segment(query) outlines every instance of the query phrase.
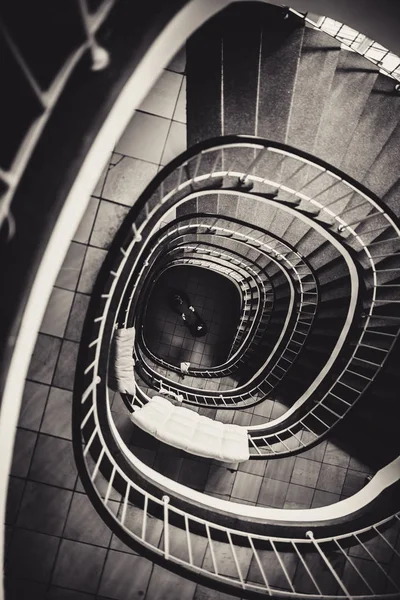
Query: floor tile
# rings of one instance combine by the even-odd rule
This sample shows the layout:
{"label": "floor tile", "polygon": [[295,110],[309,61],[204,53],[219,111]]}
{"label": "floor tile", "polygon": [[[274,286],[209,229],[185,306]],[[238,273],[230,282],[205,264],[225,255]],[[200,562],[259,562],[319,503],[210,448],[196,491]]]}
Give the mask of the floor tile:
{"label": "floor tile", "polygon": [[145,596],[153,566],[151,562],[143,557],[111,550],[108,554],[101,580],[99,591],[100,594],[117,600],[138,599]]}
{"label": "floor tile", "polygon": [[82,592],[67,589],[56,586],[51,586],[48,591],[46,596],[46,600],[92,600],[94,599],[93,595]]}
{"label": "floor tile", "polygon": [[96,591],[106,556],[106,549],[77,542],[63,539],[60,548],[56,564],[52,582],[53,584],[79,590],[93,593]]}
{"label": "floor tile", "polygon": [[36,342],[28,371],[27,378],[41,383],[50,384],[52,380],[61,345],[61,341],[60,339],[39,333]]}
{"label": "floor tile", "polygon": [[[99,199],[97,198],[91,197],[84,215],[73,237],[73,241],[82,243],[83,244],[88,244],[90,236],[94,222],[99,203]],[[104,180],[108,170],[108,165],[104,173]]]}
{"label": "floor tile", "polygon": [[235,600],[235,597],[212,589],[201,585],[197,585],[195,593],[192,600]]}
{"label": "floor tile", "polygon": [[22,400],[18,426],[38,431],[39,429],[50,388],[46,385],[39,383],[28,381],[26,381]]}
{"label": "floor tile", "polygon": [[179,600],[192,600],[195,591],[196,585],[195,583],[161,567],[155,564],[151,577],[147,592],[147,597],[153,600],[177,600],[177,590],[179,590]]}
{"label": "floor tile", "polygon": [[10,579],[6,577],[4,583],[4,587],[7,600],[43,600],[46,596],[47,584],[37,582],[30,580]]}
{"label": "floor tile", "polygon": [[73,390],[74,384],[74,380],[79,344],[68,340],[63,340],[61,349],[55,372],[53,380],[53,384],[58,387],[70,390]]}
{"label": "floor tile", "polygon": [[17,518],[20,505],[23,495],[25,485],[25,481],[16,477],[9,476],[7,493],[6,506],[6,514],[5,523],[9,525],[13,525]]}
{"label": "floor tile", "polygon": [[311,507],[312,502],[314,494],[314,489],[304,486],[290,483],[288,487],[284,507],[286,509],[307,509]]}
{"label": "floor tile", "polygon": [[105,178],[108,170],[109,165],[108,162],[107,162],[103,170],[95,187],[92,193],[93,196],[101,197],[102,192],[104,185]]}
{"label": "floor tile", "polygon": [[160,163],[162,153],[166,140],[170,125],[170,120],[161,117],[141,112],[136,112],[115,147],[115,151],[133,158],[137,158],[157,164]]}
{"label": "floor tile", "polygon": [[182,80],[182,75],[170,71],[164,70],[138,109],[142,111],[163,117],[171,119],[177,102]]}
{"label": "floor tile", "polygon": [[[106,547],[108,546],[111,539],[112,532],[100,517],[94,508],[87,495],[79,493],[74,493],[64,533],[64,537],[79,541]],[[113,502],[108,505],[113,508],[117,513],[119,504],[117,502]]]}
{"label": "floor tile", "polygon": [[262,477],[264,476],[267,464],[267,461],[263,460],[249,460],[240,464],[238,470],[253,474],[258,475]]}
{"label": "floor tile", "polygon": [[45,583],[49,581],[57,550],[59,543],[59,538],[36,532],[16,529],[11,542],[7,560],[8,565],[7,572],[12,576],[17,576],[22,578],[26,578]]}
{"label": "floor tile", "polygon": [[72,421],[72,392],[54,387],[51,387],[40,432],[72,440],[71,419]]}
{"label": "floor tile", "polygon": [[90,244],[97,247],[108,249],[122,223],[129,211],[127,207],[104,200],[101,200],[94,225],[90,240]]}
{"label": "floor tile", "polygon": [[72,443],[69,441],[41,434],[39,434],[38,441],[33,458],[29,474],[29,478],[33,480],[45,483],[52,484],[70,489],[74,487],[77,473],[72,448]]}
{"label": "floor tile", "polygon": [[156,458],[154,462],[154,469],[158,472],[173,480],[174,481],[178,481],[180,469],[182,464],[183,458],[176,458],[174,457],[171,461],[171,453],[163,452],[158,452]]}
{"label": "floor tile", "polygon": [[296,457],[292,456],[281,458],[266,461],[267,463],[265,474],[268,478],[275,479],[286,482],[289,482],[291,479]]}
{"label": "floor tile", "polygon": [[332,465],[324,464],[321,470],[316,486],[320,490],[322,490],[339,494],[342,492],[343,484],[345,479],[346,473],[346,469],[338,466]]}
{"label": "floor tile", "polygon": [[97,248],[88,247],[79,281],[77,290],[82,293],[90,294],[98,274],[100,268],[107,254],[105,250]]}
{"label": "floor tile", "polygon": [[65,338],[73,341],[80,342],[82,330],[88,307],[90,299],[90,296],[76,292],[74,298],[65,334]]}
{"label": "floor tile", "polygon": [[312,508],[326,506],[338,502],[340,499],[340,494],[338,494],[326,491],[319,490],[315,490],[315,491],[312,503]]}
{"label": "floor tile", "polygon": [[24,430],[17,428],[13,457],[12,459],[11,474],[20,477],[26,477],[28,472],[37,438],[37,434],[31,431]]}
{"label": "floor tile", "polygon": [[173,120],[183,123],[186,123],[186,108],[187,90],[186,77],[184,77],[181,86],[177,102],[173,116]]}
{"label": "floor tile", "polygon": [[315,488],[321,468],[321,463],[300,457],[296,457],[292,475],[291,478],[291,483],[295,483],[301,485],[303,485]]}
{"label": "floor tile", "polygon": [[35,530],[39,532],[58,536],[62,534],[63,529],[72,497],[72,492],[40,483],[28,481],[25,490],[23,499],[18,517],[17,525],[23,528]]}
{"label": "floor tile", "polygon": [[[316,461],[323,461],[324,456],[327,443],[326,441],[322,441],[314,447],[309,449],[302,453],[302,458],[315,460]],[[313,434],[307,431],[303,431],[301,438],[304,443],[312,442],[314,438]]]}
{"label": "floor tile", "polygon": [[76,288],[81,271],[86,251],[86,246],[72,241],[70,245],[63,263],[56,280],[55,285],[59,287],[74,291]]}
{"label": "floor tile", "polygon": [[232,497],[241,500],[247,500],[251,502],[256,502],[260,491],[263,480],[261,477],[247,473],[239,471],[237,472],[234,484],[232,491]]}
{"label": "floor tile", "polygon": [[349,464],[349,468],[353,470],[356,470],[362,472],[366,474],[372,474],[373,472],[372,468],[362,461],[354,457],[351,457]]}
{"label": "floor tile", "polygon": [[169,70],[179,73],[184,73],[186,68],[186,48],[185,43],[177,52],[170,62],[166,68]]}
{"label": "floor tile", "polygon": [[[163,521],[148,514],[146,524],[146,528],[144,540],[155,547],[159,546],[163,530]],[[143,517],[143,510],[132,505],[128,505],[126,513],[125,525],[129,530],[138,535],[142,535]]]}
{"label": "floor tile", "polygon": [[341,449],[340,447],[329,441],[328,441],[325,452],[323,462],[328,464],[335,465],[347,468],[349,464],[350,460],[350,456],[346,451]]}
{"label": "floor tile", "polygon": [[47,334],[59,337],[63,337],[69,316],[73,300],[74,295],[72,291],[53,287],[53,288],[40,328],[41,333]]}
{"label": "floor tile", "polygon": [[262,483],[259,495],[257,500],[257,504],[260,505],[278,508],[283,508],[285,501],[288,488],[288,483],[264,477]]}
{"label": "floor tile", "polygon": [[177,156],[186,150],[187,146],[186,131],[186,125],[182,123],[176,121],[172,121],[171,124],[170,130],[169,130],[164,151],[162,155],[161,164],[164,165],[168,164],[171,161]]}
{"label": "floor tile", "polygon": [[210,467],[208,462],[197,461],[186,458],[183,458],[179,476],[179,482],[193,489],[203,491],[206,484]]}
{"label": "floor tile", "polygon": [[220,467],[216,465],[211,465],[208,476],[207,481],[205,488],[205,492],[214,492],[223,495],[230,495],[232,491],[233,486],[236,474],[236,472],[233,472],[223,467]]}
{"label": "floor tile", "polygon": [[103,195],[104,198],[127,206],[132,206],[147,186],[157,173],[157,167],[155,164],[127,156],[123,156],[116,166],[109,169]]}
{"label": "floor tile", "polygon": [[362,489],[367,483],[366,474],[355,470],[348,469],[345,478],[343,486],[342,493],[346,495],[346,496],[350,496],[356,493]]}

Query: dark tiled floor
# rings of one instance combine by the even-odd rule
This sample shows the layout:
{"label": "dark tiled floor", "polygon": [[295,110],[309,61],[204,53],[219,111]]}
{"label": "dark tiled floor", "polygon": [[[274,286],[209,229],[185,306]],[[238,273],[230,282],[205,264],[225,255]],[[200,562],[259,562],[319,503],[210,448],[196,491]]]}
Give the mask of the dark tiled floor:
{"label": "dark tiled floor", "polygon": [[[219,275],[198,267],[174,267],[161,275],[152,291],[147,310],[144,327],[144,334],[146,342],[153,353],[177,366],[183,361],[188,361],[194,366],[207,368],[225,361],[235,334],[235,325],[238,321],[240,308],[237,290],[230,281]],[[204,337],[194,338],[179,316],[168,305],[169,289],[177,289],[186,293],[200,316],[206,323],[208,331]]]}

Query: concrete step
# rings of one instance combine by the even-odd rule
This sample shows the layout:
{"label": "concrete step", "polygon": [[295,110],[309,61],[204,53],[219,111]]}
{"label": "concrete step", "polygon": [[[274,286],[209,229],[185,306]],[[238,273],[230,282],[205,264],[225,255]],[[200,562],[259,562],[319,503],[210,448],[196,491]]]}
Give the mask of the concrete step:
{"label": "concrete step", "polygon": [[325,102],[329,96],[332,82],[340,51],[340,46],[337,41],[323,33],[309,28],[304,30],[304,35],[292,98],[291,110],[288,128],[287,127],[286,143],[306,151],[311,152],[313,148]]}
{"label": "concrete step", "polygon": [[369,96],[378,74],[377,69],[366,59],[356,53],[342,50],[340,54],[335,73],[332,82],[329,96],[326,100],[313,150],[315,155],[335,166],[340,166],[348,145],[357,126]]}

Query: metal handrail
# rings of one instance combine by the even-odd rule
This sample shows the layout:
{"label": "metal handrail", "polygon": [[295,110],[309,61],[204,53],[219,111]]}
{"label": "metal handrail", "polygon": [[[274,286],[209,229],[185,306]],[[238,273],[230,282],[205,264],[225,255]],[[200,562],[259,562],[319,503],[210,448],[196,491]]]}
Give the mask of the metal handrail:
{"label": "metal handrail", "polygon": [[302,13],[292,8],[288,8],[290,12],[296,15],[317,30],[322,31],[340,42],[343,48],[356,52],[378,67],[381,72],[397,81],[400,81],[400,58],[395,54],[380,44],[354,29],[329,17],[323,16],[318,17],[317,20],[308,16],[308,13]]}
{"label": "metal handrail", "polygon": [[5,220],[9,222],[9,238],[13,237],[14,227],[11,206],[14,194],[16,190],[30,158],[49,119],[66,85],[78,63],[86,51],[90,52],[92,70],[100,70],[107,67],[109,63],[109,57],[107,51],[96,43],[95,35],[100,26],[106,19],[116,0],[104,0],[93,14],[89,11],[87,0],[77,0],[76,9],[81,18],[86,38],[85,42],[77,46],[64,62],[48,89],[42,89],[25,60],[18,46],[14,41],[5,24],[0,19],[0,31],[17,64],[22,76],[35,97],[41,109],[40,115],[34,120],[26,131],[9,169],[5,170],[0,169],[0,179],[5,183],[7,188],[1,200],[0,209],[0,228]]}
{"label": "metal handrail", "polygon": [[[225,585],[226,589],[288,597],[337,598],[398,597],[400,590],[399,585],[384,569],[371,548],[371,541],[366,545],[364,536],[382,540],[397,557],[399,549],[386,538],[385,533],[387,526],[399,527],[400,514],[394,510],[392,515],[345,533],[322,538],[316,530],[303,537],[251,533],[201,517],[179,507],[175,500],[164,496],[160,498],[137,484],[132,469],[120,467],[121,455],[111,451],[110,446],[117,444],[128,457],[129,452],[120,437],[112,419],[106,383],[108,356],[101,352],[108,348],[114,324],[108,317],[112,303],[118,302],[130,284],[130,278],[135,271],[132,256],[136,260],[147,247],[146,222],[144,218],[118,256],[119,262],[111,271],[106,264],[107,286],[100,280],[98,286],[99,293],[93,300],[96,304],[96,316],[89,314],[84,336],[85,344],[80,353],[87,367],[78,374],[74,405],[74,447],[84,484],[106,521],[113,523],[120,536],[129,543],[139,543],[156,560],[162,561],[165,566],[172,564],[190,576],[202,576],[208,584]],[[373,257],[362,237],[362,233],[348,224],[324,204],[299,192],[301,200],[317,205],[346,229],[346,236],[342,236],[342,243],[358,243],[370,262],[373,279],[372,301],[362,332],[379,335],[369,324],[379,314],[375,311],[376,301],[376,289],[380,285]],[[353,593],[353,581],[347,581],[345,569],[338,571],[332,563],[339,556],[348,569],[360,576],[356,562],[346,550],[349,546],[368,551],[370,570],[384,574],[384,585],[378,589],[365,573],[360,575],[369,584],[362,593],[357,586]],[[196,527],[203,528],[212,558],[212,567],[196,564],[192,552],[186,560],[172,548],[171,541],[178,525],[183,526],[189,549],[194,539]],[[147,536],[147,516],[153,512],[163,516],[164,547],[152,543]],[[292,573],[285,564],[282,554],[291,547],[297,568],[305,568],[309,578],[307,591],[298,586]],[[321,559],[335,581],[336,588],[328,591],[319,580],[319,567],[314,568],[307,560],[308,552]],[[242,572],[234,554],[238,547],[257,567],[261,583],[255,582]],[[224,555],[229,548],[237,570],[227,577],[218,568],[219,554],[216,541],[223,544]],[[111,490],[115,487],[122,494],[123,502],[121,515],[116,516],[109,505]],[[378,217],[386,220],[390,239],[400,240],[400,232],[390,215],[381,213]],[[353,192],[360,194],[376,209],[377,201],[365,191],[342,178],[344,185],[350,185]],[[281,146],[262,142],[271,151],[293,157],[293,152]],[[135,530],[135,521],[126,521],[127,514],[133,510],[139,511],[140,521],[139,531]],[[388,353],[393,345],[390,340],[398,337],[393,320]],[[295,196],[297,192],[278,182],[280,189]],[[103,428],[109,428],[112,437],[103,435]],[[277,583],[275,567],[284,581]],[[255,180],[259,176],[241,173]],[[271,179],[263,178],[267,185],[271,185]],[[115,291],[121,292],[121,284],[125,281],[120,297]],[[146,468],[146,474],[151,477],[151,470]],[[385,240],[371,243],[385,244]],[[135,467],[141,463],[135,458]],[[325,174],[330,168],[324,165]]]}

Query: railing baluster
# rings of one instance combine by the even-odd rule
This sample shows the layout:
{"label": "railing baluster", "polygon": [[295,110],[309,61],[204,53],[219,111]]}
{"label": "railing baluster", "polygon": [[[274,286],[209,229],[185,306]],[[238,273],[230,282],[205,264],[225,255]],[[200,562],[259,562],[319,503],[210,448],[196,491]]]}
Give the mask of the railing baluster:
{"label": "railing baluster", "polygon": [[330,563],[324,552],[323,552],[318,543],[315,539],[312,531],[306,531],[306,535],[311,541],[313,545],[319,554],[333,576],[348,599],[348,600],[352,600],[352,596]]}
{"label": "railing baluster", "polygon": [[277,559],[289,584],[291,591],[294,592],[296,591],[293,585],[291,578],[290,578],[287,570],[280,556],[272,539],[269,539],[270,543],[272,548],[273,548],[275,555]]}
{"label": "railing baluster", "polygon": [[169,557],[169,520],[168,507],[170,500],[169,496],[165,495],[164,495],[162,499],[163,500],[164,510],[164,556],[168,561]]}
{"label": "railing baluster", "polygon": [[188,515],[185,513],[184,519],[185,523],[185,528],[187,544],[188,549],[189,563],[192,567],[193,565],[193,557],[191,541],[190,536],[190,530],[189,526]]}
{"label": "railing baluster", "polygon": [[215,575],[218,575],[218,571],[216,559],[214,549],[212,543],[212,537],[211,539],[209,524],[207,523],[205,524],[207,536],[209,544],[212,561]]}
{"label": "railing baluster", "polygon": [[141,534],[141,538],[144,542],[146,538],[147,523],[148,503],[149,497],[147,493],[145,493],[144,500],[143,517]]}
{"label": "railing baluster", "polygon": [[257,552],[250,534],[248,534],[248,539],[255,558],[258,566],[266,588],[268,593],[268,595],[272,595],[271,593],[271,589],[266,575],[260,559]]}
{"label": "railing baluster", "polygon": [[93,483],[96,477],[102,460],[105,452],[104,446],[100,453],[94,469],[90,479],[91,479],[92,484]]}
{"label": "railing baluster", "polygon": [[337,540],[333,538],[334,541],[336,545],[340,550],[345,558],[357,573],[364,583],[373,594],[375,594],[375,592],[373,589],[356,566],[353,561],[347,553],[343,551],[342,547],[340,545]]}
{"label": "railing baluster", "polygon": [[365,552],[369,555],[372,560],[376,565],[384,574],[386,578],[387,578],[397,591],[400,591],[400,587],[396,584],[390,576],[381,565],[379,562],[373,555],[364,543],[362,542],[357,534],[354,534],[354,537],[363,548]]}
{"label": "railing baluster", "polygon": [[235,564],[239,577],[240,582],[243,588],[245,588],[245,584],[243,576],[241,571],[239,562],[236,553],[234,545],[232,541],[231,534],[229,530],[228,529],[227,534],[227,535],[234,560]]}
{"label": "railing baluster", "polygon": [[121,518],[121,523],[123,526],[126,518],[127,508],[127,507],[130,489],[131,486],[128,480],[126,483],[126,489],[124,497],[123,508]]}
{"label": "railing baluster", "polygon": [[303,566],[310,578],[321,597],[323,596],[322,592],[315,579],[311,572],[311,571],[306,562],[303,558],[300,552],[297,547],[296,543],[292,541],[291,542],[292,546],[293,546],[298,557]]}

